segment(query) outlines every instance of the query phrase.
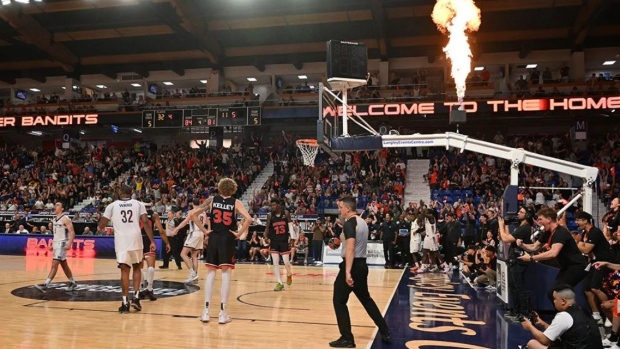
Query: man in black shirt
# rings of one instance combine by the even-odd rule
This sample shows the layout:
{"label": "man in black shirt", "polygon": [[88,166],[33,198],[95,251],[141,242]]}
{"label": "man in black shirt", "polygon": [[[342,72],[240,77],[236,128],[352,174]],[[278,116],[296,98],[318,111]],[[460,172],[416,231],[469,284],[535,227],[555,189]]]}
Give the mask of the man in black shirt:
{"label": "man in black shirt", "polygon": [[[547,206],[538,211],[538,224],[543,227],[546,233],[542,239],[532,244],[524,244],[522,239],[517,239],[517,245],[526,251],[531,253],[536,252],[546,247],[547,251],[536,255],[526,253],[517,259],[527,262],[534,262],[556,258],[560,265],[560,269],[555,282],[554,287],[562,284],[567,284],[574,287],[587,275],[586,269],[587,263],[586,259],[579,250],[575,241],[568,230],[557,223],[557,212]],[[553,287],[548,293],[549,299],[553,301]]]}
{"label": "man in black shirt", "polygon": [[[575,219],[579,229],[583,231],[582,241],[578,242],[577,247],[583,254],[590,255],[590,262],[592,263],[601,261],[614,263],[613,253],[608,241],[601,230],[593,225],[593,218],[588,212],[580,212],[576,214]],[[603,320],[598,310],[601,303],[607,301],[607,297],[605,293],[601,291],[603,281],[611,271],[607,267],[596,268],[590,267],[584,283],[584,290],[595,320],[603,325]]]}
{"label": "man in black shirt", "polygon": [[385,262],[385,268],[394,267],[395,261],[394,255],[395,251],[395,247],[397,242],[397,235],[398,225],[391,220],[391,214],[386,214],[384,222],[380,226],[381,238],[383,242],[383,246]]}
{"label": "man in black shirt", "polygon": [[444,248],[445,246],[445,261],[448,266],[446,272],[453,272],[449,269],[456,261],[455,257],[458,255],[458,248],[461,244],[461,239],[462,231],[460,223],[456,221],[456,217],[454,213],[450,212],[446,214],[446,222],[441,229],[439,229],[440,234],[445,237]]}
{"label": "man in black shirt", "polygon": [[518,213],[519,226],[511,233],[509,233],[508,227],[502,217],[498,218],[499,226],[499,237],[502,242],[510,244],[507,263],[508,264],[509,290],[514,300],[514,309],[506,313],[506,317],[512,320],[516,320],[523,316],[528,317],[531,312],[529,301],[528,293],[525,287],[525,275],[529,264],[518,259],[524,252],[516,245],[517,240],[521,240],[527,244],[530,244],[531,228],[533,221],[530,213],[523,206]]}

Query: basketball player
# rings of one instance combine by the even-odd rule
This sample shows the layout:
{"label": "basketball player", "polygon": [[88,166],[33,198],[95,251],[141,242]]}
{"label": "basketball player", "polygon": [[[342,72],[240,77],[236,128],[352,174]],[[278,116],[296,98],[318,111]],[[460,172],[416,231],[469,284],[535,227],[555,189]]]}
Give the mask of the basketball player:
{"label": "basketball player", "polygon": [[[237,183],[231,178],[222,178],[218,184],[218,194],[206,201],[197,209],[190,211],[190,216],[197,216],[210,209],[211,225],[212,230],[209,236],[209,242],[206,253],[206,264],[208,271],[205,282],[205,306],[201,318],[201,322],[209,322],[210,304],[216,270],[220,268],[222,272],[221,303],[219,317],[219,324],[226,324],[233,320],[228,316],[226,306],[229,296],[230,287],[231,269],[234,269],[235,259],[235,242],[242,234],[246,234],[252,220],[249,214],[241,202],[233,197],[237,190]],[[239,231],[233,231],[237,227],[236,220],[237,213],[245,219],[243,225]]]}
{"label": "basketball player", "polygon": [[118,309],[120,313],[129,313],[129,307],[128,299],[129,291],[129,271],[133,268],[133,289],[135,293],[130,305],[139,312],[142,308],[139,299],[138,293],[140,288],[141,274],[141,265],[143,258],[143,240],[141,234],[140,221],[143,226],[150,243],[149,252],[155,252],[156,248],[152,229],[149,223],[146,209],[143,203],[131,198],[132,192],[132,188],[126,185],[122,185],[120,189],[120,198],[107,206],[101,219],[98,226],[99,230],[104,230],[111,220],[114,230],[114,238],[116,257],[118,265],[121,271],[122,306]]}
{"label": "basketball player", "polygon": [[[139,294],[139,299],[144,299],[148,297],[150,301],[158,300],[153,293],[153,286],[156,257],[156,253],[150,250],[150,245],[148,236],[146,232],[145,225],[141,223],[141,231],[142,235],[144,260],[147,264],[146,278],[143,268],[144,268],[144,261],[141,265],[141,286]],[[166,252],[169,252],[171,247],[165,231],[161,224],[161,220],[158,214],[151,209],[151,202],[146,202],[144,203],[147,214],[147,224],[152,228],[154,225],[158,230],[159,234],[165,246]]]}
{"label": "basketball player", "polygon": [[347,304],[350,293],[354,293],[370,317],[378,327],[383,341],[388,344],[392,342],[390,332],[385,320],[368,291],[368,267],[366,261],[367,253],[368,227],[364,220],[356,214],[356,199],[350,196],[341,199],[338,203],[339,212],[345,220],[341,236],[343,261],[339,264],[339,272],[334,283],[333,303],[341,338],[328,344],[332,347],[355,348],[354,336],[351,331],[351,322]]}
{"label": "basketball player", "polygon": [[44,293],[47,291],[48,286],[56,275],[59,264],[70,282],[70,284],[67,290],[72,292],[77,286],[70,269],[66,260],[66,251],[71,249],[75,234],[71,219],[64,213],[64,203],[60,202],[57,202],[54,207],[55,216],[52,221],[53,225],[53,242],[51,250],[53,251],[53,257],[52,266],[47,278],[43,284],[33,286],[38,290]]}
{"label": "basketball player", "polygon": [[[199,277],[197,272],[198,262],[198,256],[203,247],[205,236],[209,234],[209,230],[205,229],[205,224],[210,226],[210,222],[205,212],[195,215],[188,215],[186,219],[175,229],[174,234],[182,227],[189,223],[190,227],[181,253],[181,257],[190,270],[188,279],[184,281],[187,284],[192,283],[197,281]],[[197,198],[192,201],[192,207],[195,209],[199,208],[200,202]],[[187,255],[191,254],[191,258]]]}
{"label": "basketball player", "polygon": [[270,240],[270,253],[272,258],[277,284],[274,291],[280,291],[284,289],[280,273],[279,258],[281,255],[287,272],[287,285],[292,285],[292,269],[289,259],[291,250],[289,244],[290,234],[289,232],[293,230],[291,218],[289,212],[282,212],[280,200],[274,197],[270,203],[272,212],[267,217],[265,234]]}

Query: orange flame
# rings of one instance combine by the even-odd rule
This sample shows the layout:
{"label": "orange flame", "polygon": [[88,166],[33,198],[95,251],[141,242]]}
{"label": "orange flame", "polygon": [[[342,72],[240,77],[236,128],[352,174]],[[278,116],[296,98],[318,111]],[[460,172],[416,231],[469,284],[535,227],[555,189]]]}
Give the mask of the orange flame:
{"label": "orange flame", "polygon": [[457,94],[459,102],[462,102],[465,95],[466,87],[465,81],[471,70],[471,59],[472,55],[468,40],[467,33],[477,31],[481,25],[480,10],[475,4],[473,0],[437,0],[431,16],[433,21],[441,32],[448,35],[449,39],[447,46],[443,49],[451,62],[451,75],[455,82]]}

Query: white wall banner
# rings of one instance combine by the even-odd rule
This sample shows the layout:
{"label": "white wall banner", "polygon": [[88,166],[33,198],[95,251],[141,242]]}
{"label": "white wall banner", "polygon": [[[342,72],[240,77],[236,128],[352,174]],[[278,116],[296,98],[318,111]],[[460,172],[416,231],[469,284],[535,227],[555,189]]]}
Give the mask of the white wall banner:
{"label": "white wall banner", "polygon": [[[385,265],[385,260],[383,254],[383,243],[370,243],[370,241],[367,245],[367,265]],[[334,250],[330,249],[328,245],[324,245],[323,250],[323,264],[339,264],[342,260],[341,254],[342,252],[342,244],[338,249]]]}

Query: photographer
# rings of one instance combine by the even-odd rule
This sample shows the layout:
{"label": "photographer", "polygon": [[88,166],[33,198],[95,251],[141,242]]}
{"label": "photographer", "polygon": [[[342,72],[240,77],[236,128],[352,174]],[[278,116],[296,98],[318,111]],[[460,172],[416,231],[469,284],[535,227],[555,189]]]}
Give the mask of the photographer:
{"label": "photographer", "polygon": [[521,240],[530,245],[531,226],[534,224],[531,214],[523,207],[518,211],[517,218],[519,225],[512,233],[509,233],[508,227],[503,218],[499,217],[499,235],[502,242],[510,244],[507,263],[508,265],[509,291],[514,299],[514,308],[505,314],[508,319],[515,320],[523,316],[528,316],[531,312],[529,301],[528,293],[525,287],[525,276],[529,264],[518,259],[525,252],[517,246],[517,240]]}
{"label": "photographer", "polygon": [[[544,228],[545,233],[542,238],[531,244],[525,244],[522,239],[517,239],[517,246],[528,252],[517,259],[526,262],[537,262],[542,260],[557,259],[560,265],[560,269],[556,278],[555,285],[567,284],[573,287],[583,280],[587,274],[585,269],[587,265],[586,259],[579,250],[575,241],[568,230],[557,223],[557,214],[553,209],[544,207],[538,213],[537,223]],[[535,255],[529,254],[541,250],[544,246],[548,251]],[[549,291],[548,296],[552,301],[552,291]]]}
{"label": "photographer", "polygon": [[495,287],[496,283],[497,275],[496,268],[497,270],[497,265],[496,250],[494,246],[488,246],[482,250],[482,256],[483,264],[479,265],[478,272],[479,276],[474,280],[474,284],[480,286]]}
{"label": "photographer", "polygon": [[463,264],[462,272],[465,277],[469,278],[472,271],[476,270],[476,256],[477,254],[475,245],[469,245],[466,251],[463,255],[458,261]]}
{"label": "photographer", "polygon": [[[527,349],[603,349],[602,340],[597,325],[593,318],[576,304],[575,297],[575,293],[572,287],[568,285],[562,284],[554,287],[552,295],[555,308],[558,312],[550,324],[548,324],[536,316],[531,319],[521,317],[522,327],[531,332],[534,338],[527,343]],[[543,328],[544,332],[540,331],[536,326]]]}

